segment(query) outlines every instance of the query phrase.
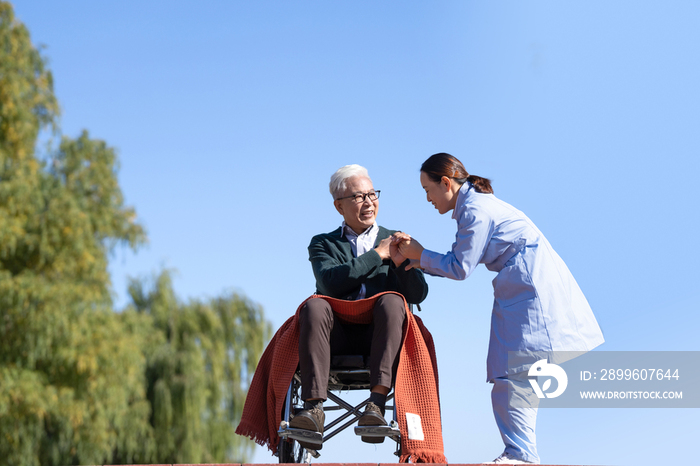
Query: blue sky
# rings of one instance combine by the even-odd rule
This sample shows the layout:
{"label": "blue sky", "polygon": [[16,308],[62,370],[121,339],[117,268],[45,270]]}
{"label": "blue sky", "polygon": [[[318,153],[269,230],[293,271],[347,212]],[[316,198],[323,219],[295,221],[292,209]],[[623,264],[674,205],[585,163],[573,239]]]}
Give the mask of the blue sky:
{"label": "blue sky", "polygon": [[[62,109],[62,134],[76,137],[83,128],[119,150],[121,188],[148,231],[150,243],[136,254],[117,250],[110,265],[117,307],[125,306],[127,276],[149,276],[164,267],[177,269],[174,285],[183,301],[237,290],[262,305],[277,328],[315,288],[306,248],[313,234],[334,230],[341,222],[327,189],[329,176],[342,165],[356,162],[367,167],[377,189],[381,189],[379,224],[410,233],[430,250],[448,251],[456,229],[449,215],[439,216],[426,199],[418,181],[420,163],[432,153],[446,151],[460,158],[471,173],[491,178],[497,196],[521,209],[536,223],[568,265],[589,300],[607,339],[601,350],[698,350],[697,240],[700,193],[696,179],[700,166],[700,4],[696,2],[594,1],[273,2],[211,1],[78,1],[14,0],[16,16],[29,27],[34,44],[45,44]],[[502,452],[502,444],[491,413],[490,386],[484,381],[494,274],[481,267],[464,283],[429,277],[430,292],[421,315],[436,340],[440,374],[445,448],[450,463],[488,462]],[[657,464],[693,449],[697,427],[695,409],[550,409],[538,415],[538,445],[543,463],[594,464]],[[330,441],[319,462],[394,462],[391,445],[365,445],[351,434]],[[253,461],[276,460],[260,447]]]}

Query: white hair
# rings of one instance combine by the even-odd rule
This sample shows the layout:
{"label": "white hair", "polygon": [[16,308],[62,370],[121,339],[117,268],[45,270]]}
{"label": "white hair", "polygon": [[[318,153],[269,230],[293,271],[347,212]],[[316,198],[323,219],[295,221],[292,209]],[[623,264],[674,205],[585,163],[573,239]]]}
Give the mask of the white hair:
{"label": "white hair", "polygon": [[356,176],[365,177],[371,180],[368,173],[367,169],[357,164],[353,164],[340,167],[331,177],[329,188],[330,192],[334,199],[341,195],[346,188],[346,182],[348,179]]}

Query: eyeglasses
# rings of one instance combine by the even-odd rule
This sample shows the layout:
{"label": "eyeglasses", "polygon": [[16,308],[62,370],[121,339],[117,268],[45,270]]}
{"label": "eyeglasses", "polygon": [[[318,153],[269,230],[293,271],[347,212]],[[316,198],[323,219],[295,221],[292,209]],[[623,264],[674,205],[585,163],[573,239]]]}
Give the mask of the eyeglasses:
{"label": "eyeglasses", "polygon": [[368,198],[372,202],[378,199],[380,195],[380,189],[375,191],[371,191],[367,193],[356,193],[352,195],[344,197],[338,198],[335,200],[352,199],[354,203],[359,204],[363,203]]}

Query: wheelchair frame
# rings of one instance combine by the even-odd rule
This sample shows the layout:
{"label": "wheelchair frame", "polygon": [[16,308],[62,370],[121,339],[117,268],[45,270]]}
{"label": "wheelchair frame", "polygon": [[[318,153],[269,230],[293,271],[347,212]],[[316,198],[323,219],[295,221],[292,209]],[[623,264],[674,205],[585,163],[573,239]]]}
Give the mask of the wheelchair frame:
{"label": "wheelchair frame", "polygon": [[[328,406],[324,403],[324,412],[345,410],[346,412],[324,426],[324,434],[301,429],[296,429],[289,426],[290,418],[303,409],[303,402],[301,398],[301,383],[300,370],[296,371],[288,388],[278,434],[280,438],[277,455],[280,463],[310,463],[312,457],[317,458],[321,455],[317,450],[307,449],[300,445],[300,440],[307,443],[322,444],[352,425],[361,417],[363,408],[369,401],[369,397],[354,407],[336,395],[332,391],[369,389],[369,369],[362,363],[358,363],[363,356],[348,356],[340,358],[350,358],[350,367],[340,367],[334,362],[331,367],[327,392],[328,400],[333,401],[335,405]],[[392,410],[393,418],[388,426],[356,426],[354,430],[356,435],[374,437],[387,437],[397,442],[395,455],[400,456],[401,438],[396,417],[395,400],[393,391],[387,396],[387,401],[394,399],[394,404],[385,406],[387,410]]]}

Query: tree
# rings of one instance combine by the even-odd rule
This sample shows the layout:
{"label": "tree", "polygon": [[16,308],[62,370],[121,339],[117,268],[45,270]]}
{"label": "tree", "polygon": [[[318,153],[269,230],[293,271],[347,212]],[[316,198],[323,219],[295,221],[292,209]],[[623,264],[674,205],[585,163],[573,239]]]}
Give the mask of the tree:
{"label": "tree", "polygon": [[158,461],[169,463],[226,461],[246,462],[254,443],[234,434],[235,427],[240,420],[246,392],[258,360],[271,333],[270,324],[264,319],[262,309],[237,293],[204,301],[195,300],[185,304],[179,302],[173,291],[170,273],[165,271],[156,277],[150,289],[145,289],[144,281],[132,280],[129,288],[133,304],[125,313],[145,314],[153,319],[154,332],[147,353],[148,398],[153,408],[151,421],[154,428]]}
{"label": "tree", "polygon": [[120,244],[136,249],[147,240],[132,208],[125,206],[118,182],[116,152],[103,141],[91,139],[86,130],[76,139],[61,137],[59,147],[40,158],[36,149],[40,132],[48,128],[57,134],[58,104],[53,92],[52,77],[41,54],[32,46],[27,29],[15,19],[10,5],[0,0],[0,461],[12,466],[121,463],[162,461],[171,457],[189,461],[204,459],[245,458],[245,446],[229,443],[230,423],[238,417],[247,378],[262,350],[262,342],[269,334],[269,326],[262,317],[262,309],[241,298],[232,295],[203,303],[179,304],[164,273],[155,291],[146,294],[137,282],[131,283],[135,306],[123,313],[114,312],[107,266],[109,253]]}
{"label": "tree", "polygon": [[50,170],[37,156],[35,148],[41,128],[55,127],[58,106],[52,90],[52,77],[38,51],[32,47],[27,29],[15,20],[10,5],[4,2],[0,4],[0,313],[0,456],[8,464],[25,465],[99,462],[119,451],[130,457],[143,456],[144,444],[154,446],[148,419],[151,409],[145,396],[144,375],[145,360],[135,334],[130,334],[111,308],[109,275],[106,268],[108,250],[119,241],[135,247],[146,239],[142,228],[134,222],[134,210],[124,207],[116,176],[114,151],[83,133],[76,141],[64,137],[57,152],[50,158]]}

